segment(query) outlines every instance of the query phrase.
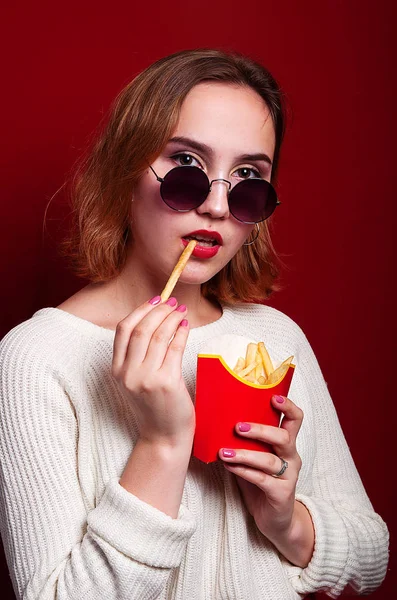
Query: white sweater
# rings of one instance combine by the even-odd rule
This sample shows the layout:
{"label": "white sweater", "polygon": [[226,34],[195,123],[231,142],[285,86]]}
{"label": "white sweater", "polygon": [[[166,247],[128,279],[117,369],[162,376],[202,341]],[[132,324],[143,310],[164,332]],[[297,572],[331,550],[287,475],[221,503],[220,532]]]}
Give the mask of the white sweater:
{"label": "white sweater", "polygon": [[309,566],[304,569],[289,564],[260,532],[242,504],[234,476],[219,462],[207,465],[191,458],[178,519],[174,519],[138,499],[118,484],[137,434],[133,410],[116,386],[110,371],[114,333],[55,308],[40,309],[32,318],[13,329],[4,339],[0,348],[1,382],[0,422],[1,530],[8,565],[16,596],[28,600],[157,600],[295,600],[319,589],[336,598],[348,584],[360,593],[374,590],[384,578],[388,559],[388,533],[383,520],[375,514],[355,468],[318,363],[303,332],[288,316],[268,306],[242,305],[236,308],[224,307],[223,317],[213,323],[190,331],[182,372],[190,393],[194,398],[196,361],[200,348],[213,337],[229,332],[264,341],[275,362],[293,354],[296,367],[289,397],[304,410],[304,421],[298,437],[298,451],[303,461],[296,496],[309,510],[315,526],[315,551]]}

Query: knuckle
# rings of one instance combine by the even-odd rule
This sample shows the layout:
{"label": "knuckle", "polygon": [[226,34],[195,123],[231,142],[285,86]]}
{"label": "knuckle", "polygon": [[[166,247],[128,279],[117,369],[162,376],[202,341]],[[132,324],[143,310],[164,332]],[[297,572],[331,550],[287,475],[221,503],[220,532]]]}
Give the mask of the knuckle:
{"label": "knuckle", "polygon": [[290,435],[288,431],[284,429],[280,429],[280,444],[283,445],[288,445],[290,441]]}
{"label": "knuckle", "polygon": [[139,388],[142,394],[149,394],[153,392],[154,391],[156,387],[156,383],[153,377],[144,377],[140,382]]}
{"label": "knuckle", "polygon": [[153,334],[152,339],[155,343],[162,344],[163,344],[168,340],[164,334],[161,330],[158,330]]}
{"label": "knuckle", "polygon": [[133,390],[133,388],[128,377],[122,377],[118,379],[118,381],[119,385],[125,390],[129,391],[127,392],[132,392]]}
{"label": "knuckle", "polygon": [[258,477],[258,484],[262,489],[266,488],[269,482],[269,478],[268,474],[265,473],[261,471]]}
{"label": "knuckle", "polygon": [[141,326],[138,326],[133,329],[132,334],[131,333],[132,338],[137,339],[137,340],[142,338],[145,337],[146,331],[145,333],[145,329]]}
{"label": "knuckle", "polygon": [[270,462],[270,467],[272,470],[276,470],[278,472],[280,469],[280,458],[274,454],[269,456]]}
{"label": "knuckle", "polygon": [[123,320],[118,323],[116,327],[116,334],[120,335],[120,334],[124,333],[127,329],[127,325],[125,321]]}
{"label": "knuckle", "polygon": [[182,353],[184,350],[185,345],[180,342],[174,342],[170,344],[168,351],[172,353]]}
{"label": "knuckle", "polygon": [[128,372],[126,371],[123,373],[122,374],[120,378],[119,376],[120,381],[125,388],[127,389],[131,389],[131,379]]}

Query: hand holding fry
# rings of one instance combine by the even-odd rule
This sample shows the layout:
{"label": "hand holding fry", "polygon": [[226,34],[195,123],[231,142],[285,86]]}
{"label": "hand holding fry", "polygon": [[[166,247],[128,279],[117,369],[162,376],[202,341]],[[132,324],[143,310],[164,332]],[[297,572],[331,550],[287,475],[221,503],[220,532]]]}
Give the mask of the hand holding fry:
{"label": "hand holding fry", "polygon": [[182,358],[188,335],[187,322],[184,318],[188,309],[182,305],[183,311],[178,311],[176,302],[153,305],[146,301],[118,324],[115,337],[112,370],[112,374],[123,393],[129,400],[133,406],[140,438],[150,443],[165,442],[175,443],[193,437],[195,420],[193,404],[183,379],[181,368]]}

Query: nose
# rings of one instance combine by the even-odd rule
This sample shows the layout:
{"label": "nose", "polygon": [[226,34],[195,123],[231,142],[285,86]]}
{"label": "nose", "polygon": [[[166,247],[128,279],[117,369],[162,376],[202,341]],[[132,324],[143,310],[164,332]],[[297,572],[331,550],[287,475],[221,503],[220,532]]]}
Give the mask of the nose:
{"label": "nose", "polygon": [[230,182],[223,179],[216,179],[211,182],[209,194],[205,200],[196,210],[200,215],[208,214],[213,218],[221,218],[225,219],[229,217],[228,193],[230,188]]}

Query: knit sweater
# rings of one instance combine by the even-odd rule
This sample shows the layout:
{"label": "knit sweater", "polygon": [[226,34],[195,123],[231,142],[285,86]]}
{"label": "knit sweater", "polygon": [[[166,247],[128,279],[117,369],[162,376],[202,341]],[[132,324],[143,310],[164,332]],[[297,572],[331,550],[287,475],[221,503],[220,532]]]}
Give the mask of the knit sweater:
{"label": "knit sweater", "polygon": [[118,483],[138,435],[133,407],[112,379],[111,366],[114,332],[55,308],[41,309],[5,337],[0,346],[1,383],[0,420],[1,531],[10,574],[16,596],[27,600],[155,600],[295,600],[320,589],[336,598],[347,585],[357,593],[369,592],[380,584],[385,575],[388,556],[388,531],[382,519],[374,512],[355,467],[315,355],[300,327],[284,314],[266,305],[242,305],[235,307],[223,306],[223,315],[217,321],[190,331],[183,362],[183,377],[194,400],[197,354],[212,338],[227,333],[264,341],[275,363],[293,354],[296,367],[288,397],[304,410],[304,419],[296,442],[303,464],[298,480],[296,498],[308,508],[315,528],[315,551],[307,568],[296,567],[287,561],[259,531],[244,506],[235,477],[219,461],[208,465],[191,458],[178,517],[174,519],[129,493]]}

